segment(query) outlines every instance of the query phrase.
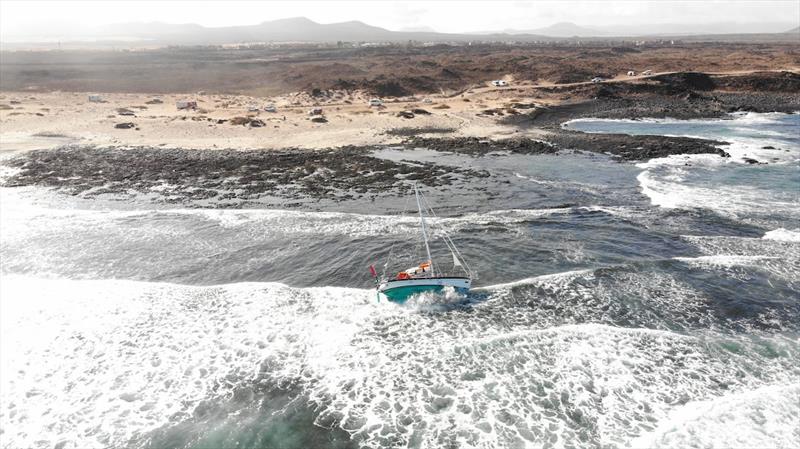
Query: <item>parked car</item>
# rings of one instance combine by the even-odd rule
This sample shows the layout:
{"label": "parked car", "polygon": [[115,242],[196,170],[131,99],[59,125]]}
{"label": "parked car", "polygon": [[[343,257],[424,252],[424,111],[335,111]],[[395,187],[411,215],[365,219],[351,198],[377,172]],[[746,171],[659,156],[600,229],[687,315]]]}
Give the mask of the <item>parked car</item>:
{"label": "parked car", "polygon": [[490,83],[494,86],[497,87],[507,86],[509,84],[504,80],[494,80]]}
{"label": "parked car", "polygon": [[590,80],[592,81],[590,82],[595,83],[599,83],[604,81],[604,79],[600,77],[596,77]]}
{"label": "parked car", "polygon": [[277,112],[275,105],[271,104],[268,105],[263,109],[267,112],[273,113]]}
{"label": "parked car", "polygon": [[318,107],[314,107],[316,108],[313,108],[308,111],[308,115],[311,116],[323,115],[323,109]]}
{"label": "parked car", "polygon": [[374,98],[369,100],[369,106],[372,107],[379,107],[383,105],[383,101],[382,100],[377,98]]}

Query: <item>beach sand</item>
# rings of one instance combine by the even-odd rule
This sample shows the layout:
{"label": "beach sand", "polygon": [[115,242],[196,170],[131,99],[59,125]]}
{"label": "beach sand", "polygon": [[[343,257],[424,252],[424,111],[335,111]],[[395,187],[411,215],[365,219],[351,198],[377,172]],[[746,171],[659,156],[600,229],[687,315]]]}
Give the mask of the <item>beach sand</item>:
{"label": "beach sand", "polygon": [[[466,137],[499,138],[523,134],[535,136],[538,130],[524,131],[499,123],[498,117],[480,114],[487,109],[502,107],[511,100],[533,102],[501,91],[488,89],[451,98],[437,97],[402,98],[387,102],[382,108],[368,107],[368,95],[361,92],[334,92],[324,98],[313,98],[305,93],[295,93],[269,98],[259,98],[237,95],[192,95],[100,94],[102,103],[88,101],[90,93],[59,92],[43,93],[0,92],[0,150],[11,151],[56,147],[68,144],[107,146],[137,146],[221,149],[329,148],[350,145],[359,146],[400,143],[403,137],[385,132],[400,128],[434,128],[438,137]],[[246,117],[264,122],[262,127],[231,124],[233,117]],[[327,123],[313,123],[307,112],[313,107],[321,107]],[[178,110],[175,103],[180,100],[197,101],[196,110]],[[414,114],[413,118],[398,117],[398,112],[422,108],[431,114]],[[118,129],[114,126],[121,123],[134,123],[134,128]],[[121,107],[134,112],[134,116],[119,115]],[[264,112],[264,106],[274,104],[278,112]],[[260,112],[249,112],[251,106],[260,108]]]}

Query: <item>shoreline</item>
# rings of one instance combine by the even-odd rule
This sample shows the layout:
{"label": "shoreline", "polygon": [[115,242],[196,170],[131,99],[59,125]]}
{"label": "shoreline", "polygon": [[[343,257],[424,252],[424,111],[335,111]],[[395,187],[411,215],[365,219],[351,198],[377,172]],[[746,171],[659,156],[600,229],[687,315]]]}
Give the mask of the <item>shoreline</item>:
{"label": "shoreline", "polygon": [[[449,139],[522,139],[576,141],[574,136],[564,137],[563,122],[578,118],[668,118],[682,119],[722,117],[732,112],[790,112],[800,110],[800,73],[784,72],[756,72],[724,76],[684,72],[597,83],[582,82],[558,85],[538,85],[522,82],[512,87],[472,86],[455,95],[436,94],[386,98],[380,107],[369,107],[370,92],[360,90],[331,90],[315,97],[305,91],[267,97],[199,93],[195,95],[100,94],[101,103],[90,101],[88,93],[68,92],[37,93],[0,91],[0,151],[52,148],[70,144],[101,146],[146,146],[155,148],[236,149],[282,150],[292,148],[312,149],[351,146],[397,145],[415,137]],[[195,110],[177,110],[176,103],[185,100],[197,101]],[[320,116],[308,115],[313,107],[323,110]],[[276,112],[265,112],[266,105],[274,105]],[[737,87],[738,91],[722,90]]]}
{"label": "shoreline", "polygon": [[[100,104],[79,93],[28,94],[0,92],[0,122],[3,126],[0,142],[3,164],[19,170],[5,181],[5,186],[42,185],[85,196],[132,191],[159,194],[166,202],[213,199],[245,201],[264,195],[285,199],[307,198],[336,201],[379,195],[391,191],[403,193],[407,180],[417,180],[428,186],[444,186],[490,175],[480,170],[439,164],[436,160],[410,163],[379,158],[375,153],[387,149],[420,149],[473,157],[495,154],[556,154],[567,152],[599,154],[624,163],[683,154],[711,154],[727,158],[726,142],[687,137],[584,133],[563,128],[565,121],[581,118],[718,118],[737,111],[783,112],[800,110],[800,75],[786,72],[757,79],[757,85],[777,88],[756,92],[695,91],[704,86],[704,77],[696,74],[657,76],[660,84],[619,83],[562,85],[551,90],[570,90],[578,99],[534,98],[542,89],[517,89],[473,88],[455,96],[410,97],[387,100],[381,108],[369,108],[367,92],[341,91],[323,100],[297,93],[263,99],[241,96],[199,95],[197,110],[177,110],[174,104],[184,96],[169,95],[110,94]],[[248,111],[253,104],[274,104],[278,112]],[[306,111],[322,107],[325,121],[318,123]],[[118,123],[133,124],[120,130]]]}

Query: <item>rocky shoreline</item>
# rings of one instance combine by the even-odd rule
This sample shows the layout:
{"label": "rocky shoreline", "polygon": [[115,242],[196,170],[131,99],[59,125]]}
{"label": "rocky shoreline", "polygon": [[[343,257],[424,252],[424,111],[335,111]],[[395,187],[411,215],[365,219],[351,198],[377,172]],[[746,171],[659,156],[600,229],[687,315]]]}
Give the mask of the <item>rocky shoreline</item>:
{"label": "rocky shoreline", "polygon": [[[521,137],[493,138],[458,136],[453,127],[428,125],[405,126],[386,129],[383,134],[400,138],[400,144],[352,145],[321,149],[287,148],[275,150],[261,150],[160,148],[148,146],[67,146],[49,150],[28,151],[3,163],[19,170],[4,182],[5,186],[43,186],[86,197],[134,192],[154,195],[166,202],[181,202],[201,200],[226,201],[233,207],[264,197],[340,201],[408,191],[411,180],[430,187],[465,184],[471,179],[490,177],[488,172],[427,161],[389,160],[375,153],[386,148],[412,150],[417,148],[476,157],[492,154],[554,154],[567,151],[592,152],[611,156],[622,162],[639,161],[679,154],[713,154],[727,158],[726,142],[694,138],[619,134],[591,134],[564,129],[563,123],[579,118],[637,119],[669,117],[679,119],[720,118],[737,111],[770,112],[794,112],[800,110],[800,75],[785,72],[751,77],[716,77],[695,73],[680,73],[663,76],[645,84],[615,83],[573,86],[553,86],[553,90],[585,99],[547,107],[538,107],[500,118],[500,124],[517,129]],[[758,84],[758,92],[718,90],[742,87],[742,83]]]}
{"label": "rocky shoreline", "polygon": [[611,155],[625,161],[639,161],[679,154],[714,154],[724,157],[730,157],[721,147],[728,145],[727,142],[684,137],[648,136],[634,136],[622,134],[590,134],[566,130],[559,130],[548,135],[542,140],[523,138],[492,140],[473,138],[412,138],[405,141],[405,146],[411,148],[424,148],[432,150],[479,156],[494,152],[505,152],[515,154],[552,154],[567,150],[576,150]]}
{"label": "rocky shoreline", "polygon": [[630,119],[653,118],[671,118],[680,120],[722,118],[734,112],[754,112],[763,113],[774,112],[789,113],[800,111],[800,93],[778,93],[770,92],[748,93],[703,93],[690,92],[680,96],[651,96],[616,98],[594,98],[590,100],[563,104],[551,107],[537,109],[529,113],[508,116],[503,119],[504,124],[523,128],[538,127],[557,131],[564,122],[579,118]]}
{"label": "rocky shoreline", "polygon": [[374,148],[352,147],[319,150],[289,149],[283,151],[132,148],[102,148],[71,146],[50,150],[30,151],[8,160],[4,164],[19,170],[4,182],[4,187],[37,186],[55,188],[69,194],[90,197],[106,194],[128,194],[132,191],[143,194],[156,194],[165,202],[178,203],[195,200],[213,200],[254,201],[266,196],[288,199],[310,199],[339,201],[359,198],[366,195],[387,192],[401,193],[410,189],[410,180],[431,187],[451,185],[468,178],[484,178],[490,175],[485,171],[446,166],[424,161],[392,161],[372,155]]}

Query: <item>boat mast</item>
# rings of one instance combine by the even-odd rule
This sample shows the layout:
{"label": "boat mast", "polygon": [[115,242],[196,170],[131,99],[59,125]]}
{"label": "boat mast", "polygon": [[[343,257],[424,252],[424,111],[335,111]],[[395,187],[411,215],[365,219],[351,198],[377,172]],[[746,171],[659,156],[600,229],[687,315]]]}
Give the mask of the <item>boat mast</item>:
{"label": "boat mast", "polygon": [[421,223],[421,227],[427,255],[430,265],[431,273],[431,277],[435,276],[434,275],[434,267],[430,251],[424,218],[422,213],[422,209],[420,201],[420,195],[418,189],[416,181],[414,185],[415,194]]}

